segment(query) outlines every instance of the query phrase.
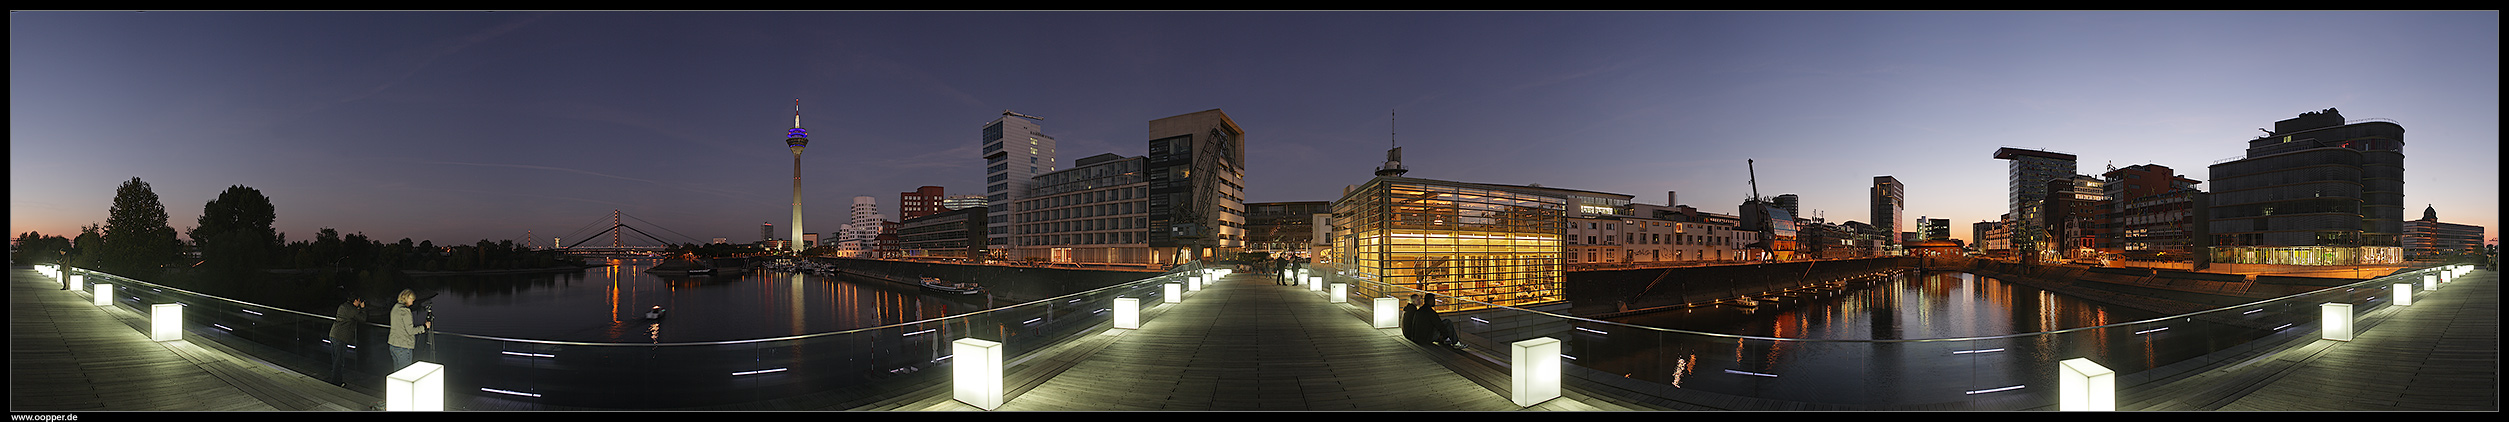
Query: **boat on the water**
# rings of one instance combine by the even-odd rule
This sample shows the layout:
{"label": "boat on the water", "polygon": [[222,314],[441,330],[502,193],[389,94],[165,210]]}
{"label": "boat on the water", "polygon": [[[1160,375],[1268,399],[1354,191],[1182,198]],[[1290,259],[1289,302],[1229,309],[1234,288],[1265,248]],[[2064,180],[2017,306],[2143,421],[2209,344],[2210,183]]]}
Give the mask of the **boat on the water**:
{"label": "boat on the water", "polygon": [[955,282],[948,282],[935,277],[922,277],[920,281],[921,286],[927,289],[948,293],[966,295],[971,295],[983,293],[983,288],[975,283]]}
{"label": "boat on the water", "polygon": [[649,310],[645,315],[645,319],[650,320],[661,320],[665,316],[666,310],[657,304]]}

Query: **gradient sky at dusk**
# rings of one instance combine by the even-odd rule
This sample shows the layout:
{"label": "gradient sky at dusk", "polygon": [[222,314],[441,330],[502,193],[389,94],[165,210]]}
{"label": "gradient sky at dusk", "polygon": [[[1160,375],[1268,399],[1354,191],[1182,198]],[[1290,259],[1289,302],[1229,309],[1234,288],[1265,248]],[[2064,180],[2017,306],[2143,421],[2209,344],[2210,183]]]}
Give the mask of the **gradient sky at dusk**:
{"label": "gradient sky at dusk", "polygon": [[1744,160],[1755,160],[1762,195],[1793,193],[1830,222],[1867,221],[1871,177],[1890,174],[1907,185],[1907,215],[1951,219],[1956,239],[2005,212],[2005,162],[1991,157],[2002,146],[2077,154],[2083,175],[2136,164],[2162,164],[2199,181],[2276,121],[2332,107],[2349,119],[2389,119],[2405,127],[2408,219],[2432,204],[2443,221],[2484,226],[2486,239],[2499,236],[2500,76],[2499,12],[66,12],[20,11],[10,13],[10,232],[74,236],[80,226],[104,222],[117,185],[135,176],[153,185],[179,231],[194,226],[203,205],[231,184],[254,187],[275,200],[278,229],[298,241],[327,226],[389,242],[404,238],[449,243],[551,237],[604,228],[614,208],[690,240],[756,241],[762,221],[787,231],[792,167],[783,139],[797,97],[813,141],[802,159],[806,230],[834,234],[852,196],[871,195],[894,220],[898,193],[933,184],[956,194],[983,193],[980,127],[1006,109],[1043,118],[1042,129],[1059,140],[1060,165],[1095,154],[1144,155],[1148,120],[1219,108],[1247,131],[1247,202],[1327,201],[1368,178],[1394,137],[1414,177],[1615,192],[1662,204],[1666,190],[1701,209],[1732,214],[1749,190]]}

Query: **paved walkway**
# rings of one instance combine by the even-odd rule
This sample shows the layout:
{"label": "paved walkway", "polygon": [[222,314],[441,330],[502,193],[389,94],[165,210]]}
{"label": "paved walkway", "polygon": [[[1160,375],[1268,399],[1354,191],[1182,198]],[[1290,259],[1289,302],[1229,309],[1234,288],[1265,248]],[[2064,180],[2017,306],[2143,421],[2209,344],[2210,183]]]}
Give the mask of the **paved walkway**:
{"label": "paved walkway", "polygon": [[365,410],[381,402],[380,398],[351,391],[252,358],[207,341],[180,340],[159,342],[148,339],[148,317],[122,308],[95,306],[88,293],[61,290],[60,284],[27,268],[9,269],[9,389],[11,412],[83,411],[248,411]]}
{"label": "paved walkway", "polygon": [[2121,398],[2120,410],[2203,411],[2499,411],[2500,300],[2497,270],[2477,270],[2434,291],[2418,292],[2410,306],[2390,306],[2361,317],[2351,342],[2304,338],[2293,347],[2276,349],[2253,359],[2212,370],[2159,387]]}

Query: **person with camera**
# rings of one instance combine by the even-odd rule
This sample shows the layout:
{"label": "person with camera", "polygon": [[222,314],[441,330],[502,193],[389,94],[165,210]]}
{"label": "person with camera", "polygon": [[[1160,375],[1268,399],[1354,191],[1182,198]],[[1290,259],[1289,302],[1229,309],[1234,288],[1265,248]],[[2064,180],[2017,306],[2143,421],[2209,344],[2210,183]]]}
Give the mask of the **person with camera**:
{"label": "person with camera", "polygon": [[397,303],[390,311],[390,329],[387,341],[393,361],[392,372],[408,366],[415,361],[416,335],[428,331],[432,325],[432,321],[424,322],[419,321],[414,317],[411,307],[415,305],[416,295],[412,290],[404,289],[399,293]]}

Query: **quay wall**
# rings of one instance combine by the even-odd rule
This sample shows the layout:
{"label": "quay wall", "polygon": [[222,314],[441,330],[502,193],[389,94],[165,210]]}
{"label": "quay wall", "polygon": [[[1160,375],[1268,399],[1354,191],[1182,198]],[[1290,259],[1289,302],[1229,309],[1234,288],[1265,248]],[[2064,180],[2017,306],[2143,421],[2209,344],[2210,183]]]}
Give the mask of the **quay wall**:
{"label": "quay wall", "polygon": [[913,280],[929,276],[952,282],[974,282],[984,287],[988,294],[1000,300],[1025,302],[1085,291],[1158,276],[1160,272],[980,265],[954,263],[901,261],[843,258],[812,258],[817,262],[832,265],[845,270]]}
{"label": "quay wall", "polygon": [[1916,268],[1923,264],[1920,259],[1908,257],[1786,262],[1782,263],[1639,269],[1572,271],[1567,273],[1567,299],[1575,305],[1567,312],[1573,315],[1599,315],[1633,310],[1692,304],[1703,304],[1755,294],[1785,291],[1849,277],[1901,268]]}

